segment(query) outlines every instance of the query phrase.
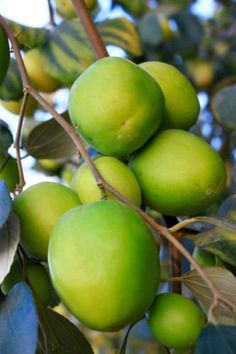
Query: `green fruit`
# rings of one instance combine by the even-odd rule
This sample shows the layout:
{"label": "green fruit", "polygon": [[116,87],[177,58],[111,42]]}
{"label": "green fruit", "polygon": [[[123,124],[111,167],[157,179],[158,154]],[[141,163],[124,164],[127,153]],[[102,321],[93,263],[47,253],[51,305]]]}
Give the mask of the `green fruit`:
{"label": "green fruit", "polygon": [[0,179],[4,180],[8,187],[10,192],[13,192],[19,182],[19,177],[17,163],[16,159],[12,158],[10,155],[7,157],[3,155],[0,155]]}
{"label": "green fruit", "polygon": [[34,185],[24,191],[15,198],[13,205],[14,210],[20,219],[21,227],[21,243],[29,254],[35,257],[43,260],[47,260],[48,244],[51,231],[58,218],[70,209],[80,204],[77,194],[67,187],[64,186],[57,183],[49,182],[43,182]]}
{"label": "green fruit", "polygon": [[224,165],[218,153],[211,148],[203,139],[183,130],[176,130],[165,130],[156,135],[147,145],[134,156],[130,163],[130,166],[136,176],[142,191],[144,201],[147,205],[163,214],[170,215],[191,215],[202,211],[219,198],[225,188],[226,180],[226,174]]}
{"label": "green fruit", "polygon": [[156,61],[157,62],[146,62],[139,65],[145,70],[157,81],[163,92],[165,99],[165,107],[164,116],[161,127],[166,129],[168,128],[189,129],[197,120],[200,109],[200,107],[196,92],[188,79],[178,70],[174,67],[168,64]]}
{"label": "green fruit", "polygon": [[[73,3],[70,1],[72,0],[55,0],[56,9],[57,11],[61,16],[62,17],[66,19],[71,19],[77,17],[77,13],[76,12]],[[93,11],[96,8],[97,4],[97,0],[85,0],[85,3],[89,11]]]}
{"label": "green fruit", "polygon": [[49,93],[56,91],[59,87],[59,83],[55,80],[49,76],[45,70],[45,66],[44,66],[42,54],[39,49],[35,48],[30,50],[25,54],[24,58],[24,63],[31,83],[34,87],[37,90],[42,92]]}
{"label": "green fruit", "polygon": [[[130,169],[123,163],[117,159],[112,157],[106,157],[102,156],[95,159],[94,163],[97,168],[106,181],[113,187],[128,199],[140,207],[141,201],[141,191],[137,181],[134,175]],[[82,203],[82,204],[86,204],[94,202],[99,200],[102,198],[102,194],[101,190],[97,185],[96,180],[88,166],[84,163],[79,169],[76,175],[75,189],[77,192]],[[108,198],[115,198],[115,197],[108,193]]]}
{"label": "green fruit", "polygon": [[143,70],[138,66],[127,59],[113,57],[100,59],[93,64],[76,80],[71,89],[69,100],[69,111],[72,122],[79,130],[88,143],[104,155],[120,156],[129,154],[139,148],[155,133],[161,122],[164,106],[164,100],[162,92],[156,82]]}
{"label": "green fruit", "polygon": [[[52,285],[48,274],[44,267],[40,264],[34,264],[26,263],[26,274],[29,282],[33,290],[40,301],[43,305],[47,306],[51,300],[52,294]],[[7,295],[10,290],[15,284],[19,282],[24,281],[22,267],[18,261],[14,261],[11,267],[10,271],[4,280],[1,286],[1,291],[2,289],[3,294]]]}
{"label": "green fruit", "polygon": [[8,39],[6,34],[2,27],[0,25],[0,84],[2,83],[7,72],[10,60],[10,53]]}
{"label": "green fruit", "polygon": [[174,349],[184,349],[193,346],[197,340],[205,324],[205,316],[201,309],[198,306],[188,299],[180,295],[171,293],[165,293],[157,296],[150,310],[148,317],[148,322],[151,330],[154,336],[161,344]]}
{"label": "green fruit", "polygon": [[[20,114],[23,98],[19,99],[21,100],[15,101],[9,101],[1,100],[1,103],[3,107],[12,113],[18,115]],[[25,111],[25,117],[29,117],[27,118],[33,117],[34,113],[38,108],[38,102],[31,96],[28,97],[26,108]]]}
{"label": "green fruit", "polygon": [[64,215],[56,224],[50,237],[49,250],[49,267],[52,280],[55,288],[62,301],[76,318],[90,328],[102,331],[116,331],[140,318],[152,303],[159,284],[159,265],[157,248],[152,233],[137,213],[129,207],[114,200],[106,200],[75,208]]}
{"label": "green fruit", "polygon": [[189,74],[193,82],[198,88],[202,90],[206,89],[213,84],[215,74],[213,64],[205,60],[197,59],[192,59],[194,60],[190,60],[186,63]]}

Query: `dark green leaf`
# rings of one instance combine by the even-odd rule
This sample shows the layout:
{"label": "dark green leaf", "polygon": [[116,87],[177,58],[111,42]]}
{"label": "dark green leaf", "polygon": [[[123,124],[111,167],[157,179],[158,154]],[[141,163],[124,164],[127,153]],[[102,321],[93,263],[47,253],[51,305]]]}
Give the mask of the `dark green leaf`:
{"label": "dark green leaf", "polygon": [[[62,127],[58,124],[54,118],[42,123],[34,128],[30,133],[27,139],[25,144],[25,148],[28,154],[36,158],[43,159],[52,159],[68,157],[76,153],[76,149],[74,144],[69,136]],[[64,114],[64,118],[69,121],[68,115]]]}
{"label": "dark green leaf", "polygon": [[8,126],[4,121],[0,119],[0,154],[4,154],[5,155],[11,145],[12,145],[13,141],[13,137],[11,131],[10,131]]}
{"label": "dark green leaf", "polygon": [[195,354],[235,354],[236,342],[236,326],[228,326],[220,325],[214,326],[213,324],[209,324],[203,331],[197,343]]}
{"label": "dark green leaf", "polygon": [[[215,267],[205,267],[204,270],[205,273],[214,285],[223,296],[236,304],[236,279],[231,272],[230,273],[227,269]],[[213,301],[213,295],[207,284],[203,280],[199,274],[194,270],[187,273],[180,277],[181,281],[185,284],[196,297],[205,308],[209,308]],[[221,323],[235,323],[235,315],[227,309],[224,305],[220,304],[217,309],[217,311],[213,314],[216,321],[218,321]]]}
{"label": "dark green leaf", "polygon": [[13,212],[0,230],[0,246],[1,244],[0,251],[0,284],[1,284],[5,277],[9,272],[14,259],[14,258],[20,238],[20,223],[18,218]]}
{"label": "dark green leaf", "polygon": [[10,291],[5,301],[1,304],[0,311],[0,353],[9,354],[35,354],[37,342],[37,315],[33,297],[30,288],[23,282],[22,282],[15,285]]}
{"label": "dark green leaf", "polygon": [[0,97],[2,100],[9,101],[13,100],[16,101],[20,99],[23,95],[23,87],[16,60],[12,58],[11,58],[9,67],[6,75],[1,85],[0,86]]}
{"label": "dark green leaf", "polygon": [[[68,320],[64,317],[53,311],[47,308],[42,308],[42,306],[39,310],[39,314],[42,327],[40,328],[40,339],[41,347],[44,348],[46,343],[48,350],[48,354],[93,354],[93,351],[88,341],[75,325],[74,325]],[[42,334],[42,328],[44,332]]]}
{"label": "dark green leaf", "polygon": [[211,108],[215,118],[217,119],[217,121],[225,127],[229,129],[236,129],[236,119],[235,115],[236,107],[236,84],[233,85],[225,87],[219,91],[212,97],[211,102]]}
{"label": "dark green leaf", "polygon": [[8,23],[16,38],[18,43],[20,46],[24,45],[25,49],[29,49],[38,46],[42,45],[46,41],[49,31],[44,28],[38,28],[25,26],[16,22],[8,20]]}
{"label": "dark green leaf", "polygon": [[154,47],[156,47],[163,42],[164,38],[164,36],[163,31],[159,22],[158,17],[156,13],[147,13],[140,21],[138,25],[139,31],[142,41],[145,46]]}
{"label": "dark green leaf", "polygon": [[[45,70],[50,74],[50,76],[65,84],[72,84],[83,71],[96,60],[89,41],[81,24],[78,19],[63,21],[55,30],[51,32],[47,44],[42,49]],[[134,56],[137,56],[141,54],[141,49],[138,34],[133,24],[126,19],[122,18],[117,19],[107,20],[98,24],[98,29],[105,43],[118,46],[125,50],[130,54]]]}
{"label": "dark green leaf", "polygon": [[12,203],[11,198],[9,194],[8,188],[4,181],[0,179],[0,230],[8,218],[10,214],[12,207]]}

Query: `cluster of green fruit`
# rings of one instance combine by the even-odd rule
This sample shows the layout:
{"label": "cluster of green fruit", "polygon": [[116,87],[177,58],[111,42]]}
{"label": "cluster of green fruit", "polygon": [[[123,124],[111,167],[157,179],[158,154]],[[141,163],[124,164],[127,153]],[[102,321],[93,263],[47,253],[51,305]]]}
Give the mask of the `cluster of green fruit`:
{"label": "cluster of green fruit", "polygon": [[[107,193],[108,200],[102,200],[102,193],[88,167],[83,164],[74,177],[70,188],[57,183],[46,182],[37,184],[27,189],[14,199],[14,209],[21,221],[21,242],[27,254],[41,261],[48,262],[51,278],[58,295],[74,316],[90,328],[102,331],[115,331],[147,315],[151,330],[160,343],[171,348],[187,348],[194,345],[204,325],[205,317],[200,309],[188,299],[176,294],[163,294],[156,297],[160,280],[159,254],[152,232],[137,213],[128,206],[121,203]],[[96,62],[83,73],[72,86],[69,101],[69,109],[71,120],[87,142],[103,155],[93,161],[103,177],[128,200],[139,206],[141,202],[163,214],[172,215],[189,215],[202,211],[218,198],[225,188],[225,168],[219,155],[203,140],[186,131],[196,121],[199,111],[197,96],[188,80],[172,66],[157,61],[137,65],[123,58],[105,58]],[[119,159],[124,157],[129,161],[129,166]]]}

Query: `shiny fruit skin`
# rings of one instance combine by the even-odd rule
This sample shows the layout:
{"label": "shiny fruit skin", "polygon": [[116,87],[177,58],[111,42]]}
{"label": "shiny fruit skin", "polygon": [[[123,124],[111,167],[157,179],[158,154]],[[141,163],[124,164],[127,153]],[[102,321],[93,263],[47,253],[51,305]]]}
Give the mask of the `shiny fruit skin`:
{"label": "shiny fruit skin", "polygon": [[49,182],[41,182],[30,187],[16,197],[13,204],[13,208],[20,220],[21,226],[21,242],[23,246],[29,254],[39,259],[47,261],[48,244],[51,231],[58,218],[70,209],[80,204],[77,194],[69,188],[57,183]]}
{"label": "shiny fruit skin", "polygon": [[[107,182],[129,200],[140,207],[141,201],[141,191],[138,183],[133,173],[124,163],[117,159],[113,157],[104,156],[100,156],[93,161],[98,170]],[[102,193],[100,189],[97,185],[96,180],[88,166],[84,163],[78,170],[76,176],[75,189],[77,192],[82,203],[82,204],[86,204],[94,202],[102,199]],[[115,197],[108,193],[108,198],[115,198]]]}
{"label": "shiny fruit skin", "polygon": [[[26,263],[26,271],[27,277],[33,290],[40,301],[46,307],[50,302],[52,295],[52,286],[50,278],[47,272],[44,267],[40,264]],[[7,295],[10,290],[15,284],[19,282],[24,281],[23,276],[21,265],[18,261],[14,261],[12,265],[9,273],[4,280],[1,286],[1,291],[2,289],[3,294]]]}
{"label": "shiny fruit skin", "polygon": [[205,316],[201,309],[193,302],[181,295],[170,293],[165,293],[157,296],[148,314],[148,323],[154,336],[161,344],[174,349],[184,349],[193,346],[197,340],[205,324]]}
{"label": "shiny fruit skin", "polygon": [[153,302],[159,283],[159,266],[158,253],[153,235],[147,226],[136,212],[129,207],[114,200],[103,200],[88,205],[75,208],[64,215],[56,224],[50,238],[48,259],[50,272],[53,284],[62,301],[76,318],[88,327],[100,331],[116,331],[140,318]]}
{"label": "shiny fruit skin", "polygon": [[185,129],[189,129],[197,120],[200,110],[200,105],[195,91],[189,80],[177,69],[173,66],[162,62],[154,61],[140,63],[140,67],[147,71],[157,82],[162,89],[165,99],[165,106],[164,117],[160,128],[168,129],[170,128]]}
{"label": "shiny fruit skin", "polygon": [[1,26],[0,27],[0,84],[2,83],[4,79],[7,72],[10,60],[10,52],[8,40],[7,36],[5,32]]}
{"label": "shiny fruit skin", "polygon": [[[10,112],[14,114],[19,115],[22,104],[23,99],[22,98],[18,101],[5,101],[1,100],[1,102],[2,106]],[[33,117],[34,113],[37,109],[38,108],[38,104],[36,100],[31,96],[28,97],[26,108],[25,111],[25,117],[29,118],[32,117]]]}
{"label": "shiny fruit skin", "polygon": [[188,215],[195,214],[204,210],[212,203],[217,200],[225,189],[226,181],[226,174],[224,165],[222,160],[218,153],[201,138],[183,130],[172,129],[165,130],[156,135],[150,142],[134,155],[130,162],[130,166],[136,177],[142,190],[144,202],[149,206],[162,214],[171,215]]}
{"label": "shiny fruit skin", "polygon": [[79,130],[87,142],[104,155],[117,156],[124,156],[129,154],[139,148],[153,135],[160,125],[162,118],[164,106],[164,98],[158,84],[143,70],[139,66],[124,58],[109,57],[98,60],[93,64],[76,80],[71,89],[69,100],[69,111],[72,122]]}
{"label": "shiny fruit skin", "polygon": [[[6,161],[6,156],[0,154],[0,179],[4,180],[7,185],[10,192],[13,192],[19,182],[19,177],[17,163],[16,159],[15,159],[10,156],[7,159],[7,161]],[[1,167],[3,165],[4,165],[2,168]]]}
{"label": "shiny fruit skin", "polygon": [[39,49],[35,48],[28,51],[23,58],[26,69],[31,83],[35,89],[42,92],[49,93],[56,91],[59,87],[59,83],[48,75],[44,69],[44,65],[42,55]]}

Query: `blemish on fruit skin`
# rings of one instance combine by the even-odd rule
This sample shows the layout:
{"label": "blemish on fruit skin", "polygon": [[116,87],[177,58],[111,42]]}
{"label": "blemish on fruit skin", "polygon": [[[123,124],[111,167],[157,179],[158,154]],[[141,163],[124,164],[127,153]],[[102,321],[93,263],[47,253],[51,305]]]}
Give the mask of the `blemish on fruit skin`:
{"label": "blemish on fruit skin", "polygon": [[209,196],[212,194],[214,193],[212,192],[214,192],[212,188],[208,188],[205,192],[206,195]]}

